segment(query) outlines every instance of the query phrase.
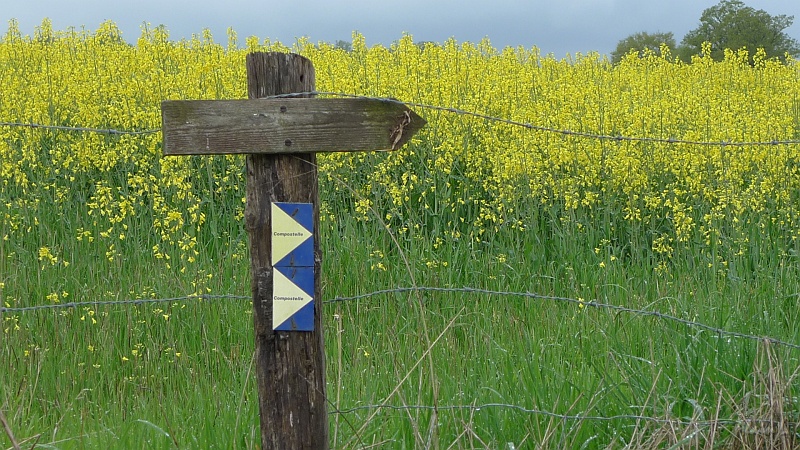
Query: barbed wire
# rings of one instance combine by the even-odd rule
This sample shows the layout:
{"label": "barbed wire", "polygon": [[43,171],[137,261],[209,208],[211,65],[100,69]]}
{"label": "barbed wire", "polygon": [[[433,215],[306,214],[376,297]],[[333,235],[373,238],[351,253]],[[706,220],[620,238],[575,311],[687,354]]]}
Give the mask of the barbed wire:
{"label": "barbed wire", "polygon": [[557,301],[574,304],[586,308],[590,307],[606,309],[643,316],[648,316],[675,322],[687,326],[712,332],[721,336],[727,336],[757,341],[765,341],[794,349],[800,349],[800,345],[765,336],[757,336],[734,331],[730,331],[672,315],[650,310],[642,310],[590,300],[584,300],[565,297],[545,295],[527,292],[502,291],[468,287],[438,287],[416,286],[381,290],[349,297],[336,297],[327,301],[327,303],[345,302],[394,293],[424,292],[471,293],[490,295],[515,296],[545,300]]}
{"label": "barbed wire", "polygon": [[314,96],[336,96],[336,97],[383,101],[407,106],[453,113],[516,126],[536,131],[601,140],[613,141],[644,142],[672,144],[684,144],[702,146],[771,146],[800,144],[800,140],[780,140],[743,142],[731,141],[706,141],[688,140],[673,138],[659,138],[616,135],[607,135],[561,129],[533,124],[501,117],[450,107],[446,107],[423,103],[402,101],[395,98],[359,95],[338,92],[316,91],[281,94],[263,97],[260,99],[272,99]]}
{"label": "barbed wire", "polygon": [[249,296],[227,295],[192,295],[188,296],[165,298],[143,299],[112,300],[96,301],[74,302],[58,303],[28,306],[24,307],[8,307],[0,305],[0,314],[7,313],[22,313],[46,310],[55,310],[88,307],[119,305],[139,305],[178,302],[193,300],[201,300],[242,299],[253,299]]}
{"label": "barbed wire", "polygon": [[[507,124],[535,131],[606,141],[629,142],[643,142],[667,144],[686,144],[684,145],[731,147],[794,145],[800,144],[800,139],[760,141],[709,141],[689,140],[670,137],[662,138],[616,135],[608,135],[549,127],[487,114],[456,108],[417,102],[404,101],[389,97],[359,95],[339,92],[319,91],[293,92],[262,97],[259,99],[274,99],[316,96],[327,96],[389,102],[407,106],[473,117],[494,122]],[[142,130],[126,130],[48,125],[32,123],[0,122],[0,127],[22,127],[81,132],[89,132],[116,135],[140,135],[151,134],[161,132],[161,128]]]}
{"label": "barbed wire", "polygon": [[[350,414],[365,410],[386,409],[396,411],[418,410],[455,411],[463,411],[478,412],[482,410],[499,409],[508,409],[523,413],[554,418],[563,421],[589,421],[606,422],[624,420],[630,420],[643,421],[664,424],[705,427],[717,425],[743,425],[770,424],[776,423],[776,420],[764,419],[724,419],[689,421],[684,419],[670,418],[663,418],[633,414],[621,414],[610,416],[606,416],[575,414],[562,414],[544,410],[528,408],[520,405],[501,403],[485,403],[487,404],[464,405],[397,405],[377,404],[363,405],[340,409],[330,409],[328,414]],[[798,424],[796,422],[783,423],[787,426],[793,427]]]}
{"label": "barbed wire", "polygon": [[[755,341],[767,341],[773,344],[795,349],[800,349],[800,345],[767,336],[760,336],[727,330],[702,323],[655,311],[638,309],[595,301],[556,296],[545,295],[527,292],[503,291],[469,287],[442,287],[416,286],[387,289],[346,297],[337,296],[323,301],[324,304],[329,304],[355,301],[383,295],[419,292],[428,292],[514,296],[542,300],[556,301],[578,305],[583,308],[597,308],[610,310],[675,322],[693,328],[708,331],[720,336],[725,336]],[[0,306],[0,313],[24,313],[45,310],[53,310],[97,306],[124,305],[135,305],[177,302],[196,300],[219,300],[223,299],[242,300],[251,300],[252,296],[226,295],[191,295],[187,296],[158,299],[137,299],[75,302],[16,307]]]}
{"label": "barbed wire", "polygon": [[162,128],[135,131],[137,130],[124,130],[100,128],[47,125],[32,123],[4,122],[0,122],[0,127],[15,127],[30,128],[54,130],[65,131],[84,132],[115,135],[137,135],[152,134],[160,132]]}

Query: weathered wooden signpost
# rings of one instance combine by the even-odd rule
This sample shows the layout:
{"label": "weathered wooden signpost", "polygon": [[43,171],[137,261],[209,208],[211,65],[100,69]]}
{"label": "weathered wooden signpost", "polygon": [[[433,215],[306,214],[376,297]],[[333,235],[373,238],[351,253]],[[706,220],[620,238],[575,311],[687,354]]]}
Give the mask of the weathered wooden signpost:
{"label": "weathered wooden signpost", "polygon": [[315,70],[309,60],[299,55],[278,53],[254,53],[247,56],[248,100],[166,101],[162,103],[164,155],[246,154],[247,185],[245,218],[250,244],[257,377],[262,445],[264,449],[320,449],[329,447],[323,339],[321,323],[319,217],[316,152],[394,150],[405,144],[426,122],[404,105],[394,102],[370,99],[263,98],[283,94],[315,91]]}

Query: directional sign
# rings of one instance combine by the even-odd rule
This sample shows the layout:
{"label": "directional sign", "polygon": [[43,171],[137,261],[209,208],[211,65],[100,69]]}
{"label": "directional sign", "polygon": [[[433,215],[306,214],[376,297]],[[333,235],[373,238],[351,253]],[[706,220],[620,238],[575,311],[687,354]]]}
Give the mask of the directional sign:
{"label": "directional sign", "polygon": [[[296,54],[255,52],[246,57],[248,100],[190,100],[161,102],[163,154],[171,155],[247,154],[247,198],[245,216],[250,245],[256,366],[262,448],[328,448],[328,432],[324,353],[320,315],[323,305],[314,299],[320,296],[321,284],[315,269],[320,264],[314,207],[319,202],[316,152],[397,150],[425,125],[426,121],[397,100],[350,98],[344,99],[263,99],[259,98],[295,92],[311,92],[316,89],[314,67],[308,59]],[[262,275],[271,274],[273,283],[262,284]],[[279,203],[302,199],[308,203]],[[284,333],[288,330],[303,330],[311,332]]]}
{"label": "directional sign", "polygon": [[315,290],[313,222],[313,205],[309,203],[289,203],[273,202],[271,207],[272,227],[273,304],[273,331],[314,331],[314,294]]}
{"label": "directional sign", "polygon": [[277,331],[313,331],[314,327],[314,267],[291,268],[285,267],[276,267],[274,272],[273,281],[273,329]]}
{"label": "directional sign", "polygon": [[295,267],[314,267],[313,238],[313,205],[309,203],[272,203],[272,263],[274,267],[280,266]]}
{"label": "directional sign", "polygon": [[392,100],[370,99],[311,99],[198,100],[162,101],[163,151],[165,155],[231,154],[235,153],[262,154],[352,151],[395,150],[401,147],[427,122],[401,103]]}

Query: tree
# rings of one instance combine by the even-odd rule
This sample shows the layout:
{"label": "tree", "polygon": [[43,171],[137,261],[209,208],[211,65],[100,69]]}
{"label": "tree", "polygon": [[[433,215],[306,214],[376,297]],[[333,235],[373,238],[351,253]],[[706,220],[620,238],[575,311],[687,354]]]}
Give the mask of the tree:
{"label": "tree", "polygon": [[773,16],[762,10],[757,10],[747,6],[741,0],[723,0],[718,4],[703,11],[699,27],[687,33],[682,40],[680,52],[682,56],[701,54],[704,41],[711,44],[711,57],[717,60],[723,59],[724,49],[739,50],[745,47],[751,56],[759,48],[763,48],[768,58],[783,58],[785,54],[796,56],[800,54],[800,44],[783,31],[792,25],[795,16],[779,15]]}
{"label": "tree", "polygon": [[432,41],[419,41],[421,42],[416,42],[415,45],[422,51],[424,50],[427,45],[438,46],[440,45],[436,42]]}
{"label": "tree", "polygon": [[334,45],[334,48],[344,50],[342,51],[348,52],[352,51],[352,46],[351,42],[346,41],[342,40],[337,40]]}
{"label": "tree", "polygon": [[627,54],[633,50],[639,51],[639,57],[644,56],[646,48],[654,53],[660,55],[662,44],[665,45],[672,51],[676,48],[676,43],[672,32],[665,33],[661,32],[653,33],[640,32],[629,36],[624,39],[619,41],[616,48],[611,54],[612,62],[616,64]]}

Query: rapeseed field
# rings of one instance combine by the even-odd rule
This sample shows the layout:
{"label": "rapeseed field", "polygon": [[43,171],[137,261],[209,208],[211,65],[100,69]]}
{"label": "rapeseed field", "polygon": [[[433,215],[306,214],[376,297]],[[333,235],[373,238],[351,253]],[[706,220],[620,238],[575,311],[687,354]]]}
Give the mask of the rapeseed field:
{"label": "rapeseed field", "polygon": [[[470,294],[466,310],[456,306],[465,296],[445,294],[412,302],[401,295],[371,304],[337,302],[326,315],[330,398],[338,409],[382,402],[439,332],[450,331],[395,400],[404,404],[507,404],[577,416],[646,416],[701,429],[685,443],[721,439],[706,422],[717,416],[740,418],[759,409],[743,400],[766,380],[761,369],[778,361],[787,413],[796,424],[796,351],[762,349],[755,342],[723,340],[673,323],[652,322],[585,307],[594,301],[647,309],[744,333],[797,343],[800,278],[800,65],[729,50],[721,62],[699,54],[689,65],[668,54],[630,55],[615,66],[598,53],[558,59],[532,48],[494,48],[488,39],[478,43],[417,44],[407,34],[389,46],[367,46],[364,35],[354,34],[350,51],[300,39],[291,46],[229,32],[224,46],[207,32],[176,42],[163,27],[144,26],[136,42],[127,42],[112,21],[95,30],[56,30],[45,20],[32,36],[23,36],[13,20],[0,40],[0,298],[6,309],[71,302],[248,293],[249,284],[247,244],[244,228],[244,159],[238,156],[162,157],[160,103],[164,100],[246,98],[245,56],[252,51],[298,52],[313,61],[319,92],[394,98],[406,102],[429,123],[405,148],[392,152],[320,155],[319,160],[325,287],[331,298],[413,284],[444,287],[467,286],[568,298],[578,302],[546,306],[515,298],[510,304]],[[7,312],[0,315],[1,363],[13,369],[0,375],[0,411],[13,420],[19,437],[37,436],[55,448],[100,447],[148,440],[154,446],[194,446],[211,441],[255,449],[258,431],[249,367],[252,350],[247,303],[196,301],[119,308],[98,306],[38,312]],[[511,409],[482,413],[455,408],[438,413],[422,408],[406,413],[332,415],[334,445],[344,447],[391,442],[516,448],[539,442],[556,449],[555,429],[576,447],[613,448],[667,439],[658,419],[651,428],[619,417],[588,426],[586,421],[551,423],[547,417]],[[740,443],[750,438],[734,424],[721,434]],[[225,432],[206,428],[221,413]],[[436,329],[423,339],[415,323]],[[204,394],[222,388],[228,400]],[[200,404],[190,411],[180,408],[187,400]],[[395,317],[406,317],[407,324],[387,325]]]}

